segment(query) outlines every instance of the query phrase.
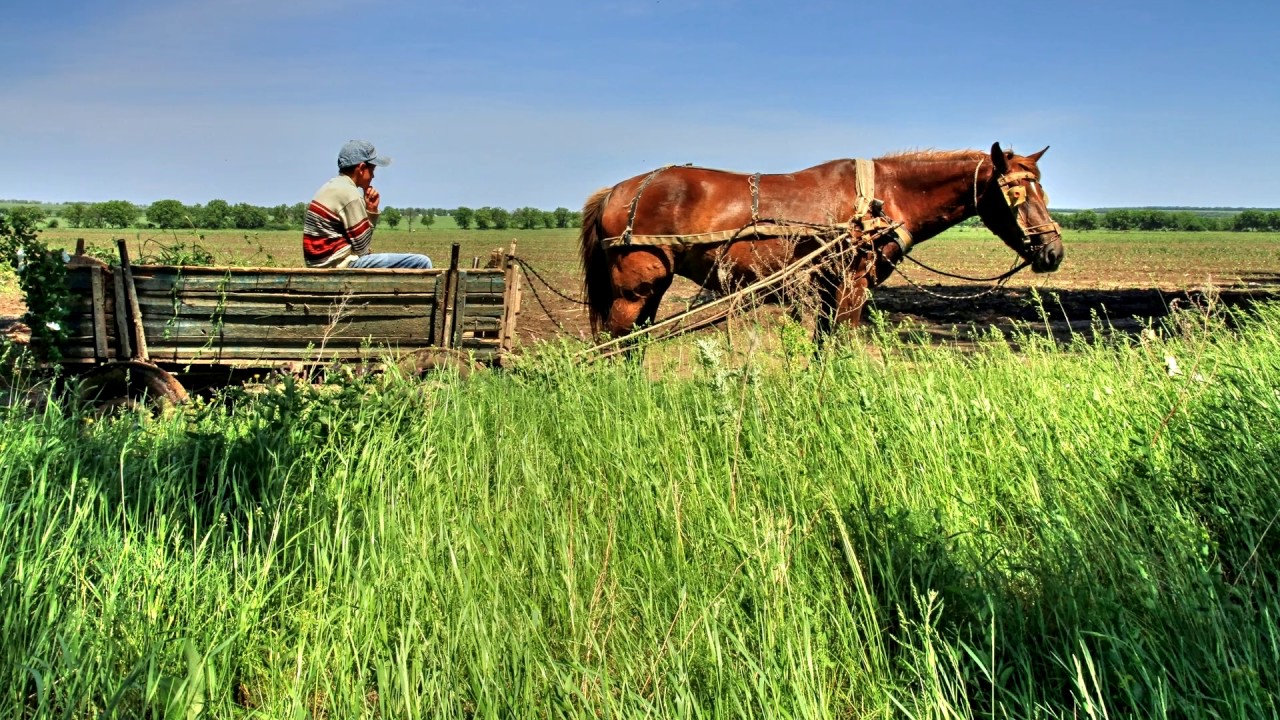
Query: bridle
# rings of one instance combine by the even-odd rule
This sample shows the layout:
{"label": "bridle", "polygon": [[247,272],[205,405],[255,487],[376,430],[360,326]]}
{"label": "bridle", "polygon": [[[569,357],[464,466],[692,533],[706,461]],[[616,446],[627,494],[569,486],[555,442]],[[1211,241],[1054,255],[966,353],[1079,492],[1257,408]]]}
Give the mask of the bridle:
{"label": "bridle", "polygon": [[[1019,207],[1026,204],[1029,190],[1022,182],[1038,183],[1037,175],[1028,171],[1018,171],[1003,174],[995,179],[1003,197],[1021,234],[1020,241],[1026,252],[1037,252],[1046,246],[1046,242],[1034,242],[1033,238],[1051,233],[1060,233],[1060,225],[1052,219],[1046,223],[1028,226],[1024,223]],[[973,188],[975,212],[979,207],[978,180],[979,170],[987,158],[983,158],[975,167]],[[1041,187],[1039,193],[1045,204],[1047,214],[1048,196]]]}

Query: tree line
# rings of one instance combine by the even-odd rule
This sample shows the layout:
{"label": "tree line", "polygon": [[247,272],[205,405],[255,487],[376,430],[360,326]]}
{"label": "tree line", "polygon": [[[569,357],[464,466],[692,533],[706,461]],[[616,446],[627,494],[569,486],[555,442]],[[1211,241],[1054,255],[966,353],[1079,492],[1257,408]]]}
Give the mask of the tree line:
{"label": "tree line", "polygon": [[[215,199],[206,204],[187,205],[177,200],[165,199],[143,206],[120,200],[91,203],[73,202],[54,209],[35,204],[10,207],[5,212],[52,228],[62,224],[75,228],[128,228],[183,229],[292,230],[301,228],[308,203],[264,207]],[[1105,210],[1052,211],[1051,215],[1063,228],[1075,230],[1222,231],[1280,231],[1280,210],[1243,209],[1237,212],[1212,215],[1183,210],[1114,208]],[[439,217],[450,216],[457,227],[464,230],[571,228],[580,225],[581,213],[561,207],[548,211],[526,206],[512,210],[488,206],[473,209],[464,206],[455,208],[386,207],[379,222],[394,229],[403,223],[411,230],[416,226],[430,229]],[[975,226],[981,224],[977,218],[970,218],[964,225]]]}
{"label": "tree line", "polygon": [[1190,211],[1168,211],[1156,209],[1111,209],[1106,211],[1083,210],[1072,212],[1051,212],[1051,217],[1065,229],[1084,230],[1104,229],[1118,231],[1141,230],[1164,230],[1190,232],[1207,231],[1280,231],[1280,210],[1266,211],[1254,209],[1246,209],[1232,215],[1206,216]]}
{"label": "tree line", "polygon": [[[74,228],[118,228],[147,227],[157,229],[236,230],[288,230],[301,228],[308,205],[303,202],[266,207],[242,203],[233,205],[223,200],[215,199],[206,204],[187,205],[178,200],[166,199],[143,206],[120,200],[92,203],[72,202],[53,209],[34,204],[7,208],[6,213],[51,227],[66,226]],[[395,229],[403,223],[411,230],[415,225],[430,229],[439,217],[452,217],[458,228],[465,229],[532,229],[577,227],[581,214],[561,207],[548,211],[526,206],[512,211],[497,207],[463,208],[385,207],[381,214],[380,223]]]}

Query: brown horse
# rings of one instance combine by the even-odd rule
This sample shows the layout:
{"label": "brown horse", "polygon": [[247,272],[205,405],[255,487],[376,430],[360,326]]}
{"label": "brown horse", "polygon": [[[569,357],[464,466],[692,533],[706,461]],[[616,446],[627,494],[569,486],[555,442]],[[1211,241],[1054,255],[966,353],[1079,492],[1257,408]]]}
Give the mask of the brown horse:
{"label": "brown horse", "polygon": [[928,239],[975,215],[1037,272],[1056,271],[1065,254],[1058,226],[1050,217],[1037,163],[1047,148],[1026,157],[1006,151],[995,142],[990,151],[907,152],[866,161],[836,160],[791,174],[751,175],[684,166],[662,168],[595,192],[583,207],[580,246],[592,330],[619,336],[654,320],[660,301],[676,274],[722,293],[766,276],[817,250],[833,229],[848,235],[843,262],[814,271],[813,277],[821,306],[817,331],[824,334],[836,323],[858,324],[868,289],[884,281],[911,245]]}

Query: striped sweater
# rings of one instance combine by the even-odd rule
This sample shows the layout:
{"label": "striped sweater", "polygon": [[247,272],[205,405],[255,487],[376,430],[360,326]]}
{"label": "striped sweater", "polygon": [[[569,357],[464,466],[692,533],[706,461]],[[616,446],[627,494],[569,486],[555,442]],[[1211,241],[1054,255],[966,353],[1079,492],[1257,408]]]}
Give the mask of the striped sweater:
{"label": "striped sweater", "polygon": [[317,191],[306,212],[303,227],[303,252],[307,267],[320,268],[342,268],[354,261],[356,257],[369,254],[375,218],[371,218],[367,210],[363,192],[349,176],[338,175],[326,183]]}

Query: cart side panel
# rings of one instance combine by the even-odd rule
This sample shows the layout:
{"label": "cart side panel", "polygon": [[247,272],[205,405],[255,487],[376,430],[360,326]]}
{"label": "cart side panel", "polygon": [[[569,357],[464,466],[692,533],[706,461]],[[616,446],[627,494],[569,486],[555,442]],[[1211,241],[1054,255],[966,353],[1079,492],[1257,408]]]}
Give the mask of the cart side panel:
{"label": "cart side panel", "polygon": [[[133,265],[132,269],[143,326],[153,362],[266,366],[301,362],[358,361],[433,347],[432,329],[437,317],[437,283],[442,283],[447,270],[323,270],[270,268],[187,267]],[[482,363],[498,361],[505,285],[502,269],[470,269],[459,284],[454,338],[457,348],[474,354]],[[88,267],[70,267],[68,280],[73,300],[68,323],[72,333],[62,352],[66,362],[95,362],[101,343],[94,333],[105,330],[108,359],[117,359],[119,344],[111,271],[104,269],[105,307],[95,322],[92,277]]]}
{"label": "cart side panel", "polygon": [[173,362],[249,363],[326,362],[334,360],[362,360],[429,347],[435,310],[435,285],[443,273],[427,271],[267,269],[137,266],[133,268],[145,331],[153,360]]}

